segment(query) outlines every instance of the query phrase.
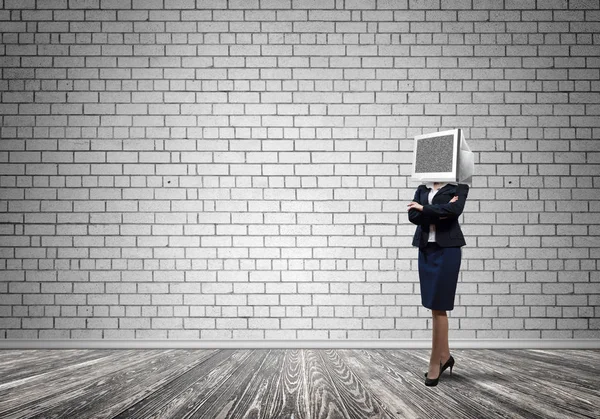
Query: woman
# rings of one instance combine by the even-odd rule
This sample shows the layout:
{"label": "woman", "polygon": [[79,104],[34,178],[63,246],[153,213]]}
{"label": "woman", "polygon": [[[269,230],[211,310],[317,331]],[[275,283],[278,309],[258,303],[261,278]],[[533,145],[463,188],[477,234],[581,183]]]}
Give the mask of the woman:
{"label": "woman", "polygon": [[463,211],[469,188],[466,184],[434,182],[419,186],[415,192],[414,199],[408,206],[408,215],[410,222],[417,225],[412,245],[419,247],[418,262],[422,306],[432,310],[432,351],[425,382],[426,386],[435,386],[444,370],[449,367],[451,374],[455,359],[449,354],[448,335],[448,322],[446,310],[453,310],[455,294],[462,255],[462,246],[467,245],[457,219]]}

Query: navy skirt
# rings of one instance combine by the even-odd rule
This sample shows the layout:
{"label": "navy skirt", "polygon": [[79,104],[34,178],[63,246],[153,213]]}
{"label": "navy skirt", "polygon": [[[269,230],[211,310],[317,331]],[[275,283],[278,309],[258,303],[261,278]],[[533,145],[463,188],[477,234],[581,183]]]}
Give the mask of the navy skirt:
{"label": "navy skirt", "polygon": [[461,247],[441,247],[435,242],[428,242],[425,248],[419,248],[418,261],[418,265],[422,305],[432,310],[453,310],[456,290],[457,285],[462,253]]}

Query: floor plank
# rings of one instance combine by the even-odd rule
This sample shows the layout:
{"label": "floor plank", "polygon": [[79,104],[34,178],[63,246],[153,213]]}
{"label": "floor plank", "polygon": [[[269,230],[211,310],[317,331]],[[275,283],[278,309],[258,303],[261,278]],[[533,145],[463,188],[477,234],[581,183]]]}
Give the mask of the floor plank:
{"label": "floor plank", "polygon": [[321,350],[317,352],[320,356],[325,370],[328,374],[335,386],[337,395],[343,403],[350,417],[373,418],[393,418],[393,410],[387,407],[385,403],[379,400],[368,388],[363,382],[371,379],[371,374],[360,376],[353,370],[348,365],[340,355],[337,350]]}
{"label": "floor plank", "polygon": [[272,390],[266,393],[267,400],[272,400],[271,407],[267,412],[266,417],[273,418],[289,418],[294,417],[299,418],[303,418],[307,417],[309,408],[308,403],[306,377],[305,373],[303,351],[299,349],[283,350],[283,363],[279,375],[275,377],[275,383],[273,383]]}

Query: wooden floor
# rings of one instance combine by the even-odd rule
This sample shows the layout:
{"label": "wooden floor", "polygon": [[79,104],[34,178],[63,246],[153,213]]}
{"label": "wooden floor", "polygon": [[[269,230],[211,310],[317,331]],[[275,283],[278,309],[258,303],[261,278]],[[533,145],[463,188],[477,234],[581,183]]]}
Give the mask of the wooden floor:
{"label": "wooden floor", "polygon": [[100,349],[90,350],[0,350],[0,418],[250,418],[479,418],[600,418],[600,350],[512,350],[464,349],[451,351],[456,361],[452,377],[446,369],[437,387],[424,386],[430,351],[425,349],[232,349],[156,349],[150,350]]}

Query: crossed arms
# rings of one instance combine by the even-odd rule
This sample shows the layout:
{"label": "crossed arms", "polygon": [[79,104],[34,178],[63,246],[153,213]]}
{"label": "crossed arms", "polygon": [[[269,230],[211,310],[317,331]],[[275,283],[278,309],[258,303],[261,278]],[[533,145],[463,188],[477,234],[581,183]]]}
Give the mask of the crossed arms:
{"label": "crossed arms", "polygon": [[429,224],[438,220],[449,218],[457,218],[462,214],[468,193],[469,187],[468,185],[460,185],[457,189],[457,195],[453,197],[449,203],[445,204],[429,204],[421,205],[418,200],[420,191],[417,188],[413,201],[407,205],[408,211],[409,221],[415,225]]}

